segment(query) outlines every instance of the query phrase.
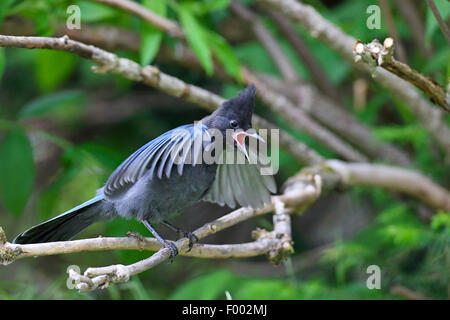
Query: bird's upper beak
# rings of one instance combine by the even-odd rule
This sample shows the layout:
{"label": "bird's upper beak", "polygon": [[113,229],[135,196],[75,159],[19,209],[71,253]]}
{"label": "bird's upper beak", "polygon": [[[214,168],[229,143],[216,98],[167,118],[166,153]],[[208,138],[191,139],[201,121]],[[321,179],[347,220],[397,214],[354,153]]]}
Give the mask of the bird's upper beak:
{"label": "bird's upper beak", "polygon": [[256,133],[251,134],[247,132],[243,131],[238,131],[240,132],[236,132],[232,133],[232,137],[236,143],[237,146],[240,151],[244,154],[248,161],[250,161],[247,150],[246,151],[245,140],[246,136],[250,137],[255,138],[263,142],[265,140]]}

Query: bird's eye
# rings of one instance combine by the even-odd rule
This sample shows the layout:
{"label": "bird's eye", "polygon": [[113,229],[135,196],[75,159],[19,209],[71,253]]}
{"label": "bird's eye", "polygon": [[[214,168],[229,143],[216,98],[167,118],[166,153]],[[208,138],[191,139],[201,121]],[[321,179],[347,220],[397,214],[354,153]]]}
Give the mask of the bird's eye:
{"label": "bird's eye", "polygon": [[238,122],[235,120],[231,120],[230,123],[229,122],[231,128],[237,128],[238,126]]}

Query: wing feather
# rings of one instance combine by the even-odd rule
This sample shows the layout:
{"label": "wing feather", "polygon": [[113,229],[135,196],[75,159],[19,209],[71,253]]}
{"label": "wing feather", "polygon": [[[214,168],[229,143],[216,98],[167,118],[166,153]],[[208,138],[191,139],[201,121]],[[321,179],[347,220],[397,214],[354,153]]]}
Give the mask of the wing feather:
{"label": "wing feather", "polygon": [[[108,180],[105,186],[104,191],[105,195],[111,197],[121,194],[130,188],[139,179],[148,173],[151,179],[155,178],[163,179],[163,172],[168,179],[174,166],[174,161],[172,155],[183,147],[190,148],[194,145],[193,140],[202,137],[202,133],[207,130],[207,126],[201,125],[200,130],[195,128],[196,125],[191,124],[176,128],[165,133],[143,146],[126,159],[113,173]],[[182,175],[184,165],[184,161],[180,161],[177,165],[178,174]],[[184,160],[186,159],[186,155],[182,155]],[[201,134],[195,134],[197,131]]]}

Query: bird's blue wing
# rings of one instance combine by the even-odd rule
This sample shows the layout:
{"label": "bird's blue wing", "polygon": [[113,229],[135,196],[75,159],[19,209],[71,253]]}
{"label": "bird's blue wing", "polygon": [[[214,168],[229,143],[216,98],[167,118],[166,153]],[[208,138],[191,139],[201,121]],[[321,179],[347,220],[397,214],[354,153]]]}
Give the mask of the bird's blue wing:
{"label": "bird's blue wing", "polygon": [[114,196],[122,193],[127,190],[141,177],[146,173],[152,179],[156,177],[162,179],[164,174],[169,178],[175,165],[179,175],[182,175],[184,164],[195,164],[195,159],[199,159],[197,153],[201,152],[201,148],[195,147],[202,143],[202,135],[207,129],[206,125],[189,124],[171,130],[154,139],[139,149],[126,159],[112,174],[105,185],[104,192],[105,196]]}

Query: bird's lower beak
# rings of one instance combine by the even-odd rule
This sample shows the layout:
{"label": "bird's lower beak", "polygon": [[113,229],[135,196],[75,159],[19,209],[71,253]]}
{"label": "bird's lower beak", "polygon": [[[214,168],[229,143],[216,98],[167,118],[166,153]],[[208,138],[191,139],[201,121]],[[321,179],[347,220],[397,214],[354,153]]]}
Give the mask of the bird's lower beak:
{"label": "bird's lower beak", "polygon": [[248,161],[250,161],[246,148],[245,143],[245,139],[247,136],[250,137],[257,139],[263,142],[265,142],[263,138],[258,135],[257,133],[253,133],[251,134],[247,132],[243,131],[239,131],[232,134],[232,136],[236,144],[240,151],[244,154]]}

